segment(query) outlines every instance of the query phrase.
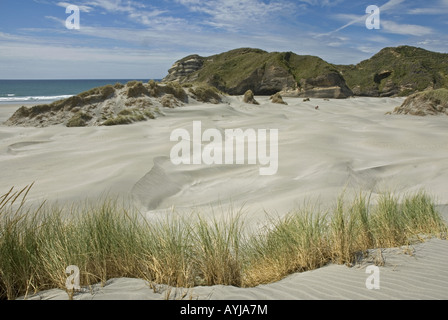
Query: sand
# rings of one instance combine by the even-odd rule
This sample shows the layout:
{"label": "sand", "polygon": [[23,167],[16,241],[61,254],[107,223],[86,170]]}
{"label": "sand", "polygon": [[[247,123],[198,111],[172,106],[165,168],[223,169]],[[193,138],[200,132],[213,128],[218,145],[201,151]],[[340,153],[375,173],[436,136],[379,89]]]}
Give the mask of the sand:
{"label": "sand", "polygon": [[[28,199],[33,203],[45,199],[62,203],[100,197],[105,194],[119,195],[133,201],[148,218],[164,217],[174,211],[182,215],[197,211],[207,216],[227,214],[230,207],[244,210],[248,220],[255,225],[264,223],[267,215],[283,215],[305,203],[319,203],[323,208],[331,206],[344,189],[348,193],[360,191],[372,192],[373,200],[378,192],[389,190],[402,194],[423,189],[434,195],[441,206],[448,204],[448,140],[446,134],[447,116],[420,117],[397,115],[384,115],[403,103],[404,98],[356,98],[326,101],[319,99],[304,102],[300,99],[284,98],[287,105],[271,104],[268,97],[256,96],[259,106],[243,104],[242,97],[227,97],[229,103],[192,105],[174,109],[164,109],[165,116],[155,120],[126,126],[108,127],[68,128],[61,126],[41,128],[0,127],[0,193],[5,193],[12,185],[18,188],[36,182]],[[398,248],[388,253],[390,263],[381,268],[381,290],[367,290],[365,267],[354,268],[332,265],[314,271],[293,275],[277,283],[250,289],[240,289],[229,287],[195,288],[192,294],[201,299],[443,299],[448,298],[447,273],[448,242],[434,240],[417,246],[414,256],[397,254]],[[192,133],[194,121],[201,121],[203,130],[213,128],[223,132],[227,129],[279,129],[278,174],[264,177],[259,174],[260,165],[173,165],[170,160],[170,151],[176,143],[169,140],[174,129],[184,128]],[[76,297],[80,299],[161,299],[163,294],[154,294],[142,280],[112,279],[105,287]],[[4,121],[19,107],[0,105],[0,122]],[[65,299],[66,293],[57,290],[44,293],[34,298]]]}

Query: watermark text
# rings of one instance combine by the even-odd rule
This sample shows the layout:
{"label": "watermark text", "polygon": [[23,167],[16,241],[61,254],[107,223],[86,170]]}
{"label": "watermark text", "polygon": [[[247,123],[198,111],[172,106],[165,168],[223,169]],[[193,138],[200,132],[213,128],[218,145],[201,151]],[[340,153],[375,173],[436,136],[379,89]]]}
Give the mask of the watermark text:
{"label": "watermark text", "polygon": [[275,175],[278,170],[278,129],[247,129],[243,131],[242,129],[226,129],[223,133],[217,129],[208,129],[202,132],[202,125],[201,121],[193,121],[192,135],[187,129],[177,129],[172,132],[170,138],[170,142],[179,142],[171,149],[170,156],[171,162],[175,165],[199,165],[203,164],[208,165],[242,165],[246,164],[251,165],[260,165],[259,173],[263,176]]}
{"label": "watermark text", "polygon": [[79,30],[80,28],[80,9],[78,6],[74,5],[68,5],[66,8],[66,14],[70,14],[71,15],[67,17],[65,24],[66,28],[70,30]]}
{"label": "watermark text", "polygon": [[380,288],[380,271],[379,267],[373,265],[366,267],[366,274],[370,274],[367,279],[365,285],[366,283],[366,288],[369,290],[379,290]]}
{"label": "watermark text", "polygon": [[370,30],[375,29],[380,29],[381,27],[380,12],[380,8],[375,5],[371,5],[366,8],[366,13],[370,15],[366,19],[365,25],[366,23],[366,28]]}

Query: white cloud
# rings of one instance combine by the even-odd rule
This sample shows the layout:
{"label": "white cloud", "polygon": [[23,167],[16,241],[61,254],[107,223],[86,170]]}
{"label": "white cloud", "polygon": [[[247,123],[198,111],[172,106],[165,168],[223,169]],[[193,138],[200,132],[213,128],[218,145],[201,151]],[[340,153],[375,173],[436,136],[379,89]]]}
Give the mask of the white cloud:
{"label": "white cloud", "polygon": [[434,33],[434,32],[431,28],[423,26],[417,25],[403,24],[399,24],[392,21],[381,20],[381,26],[384,31],[388,33],[394,34],[405,35],[410,35],[419,37],[422,36],[426,36]]}
{"label": "white cloud", "polygon": [[[350,26],[357,24],[365,23],[366,19],[369,15],[370,14],[361,15],[363,16],[358,15],[346,14],[340,14],[336,15],[333,16],[338,19],[343,18],[347,19],[347,23],[339,28],[329,33],[325,34],[326,35],[344,30],[345,29]],[[405,0],[389,0],[388,2],[383,5],[379,7],[381,14],[393,14],[397,8],[400,4],[404,3]]]}
{"label": "white cloud", "polygon": [[[85,12],[88,13],[92,11],[93,9],[92,7],[84,5],[77,5],[81,12]],[[68,6],[72,5],[72,3],[64,2],[59,2],[55,5],[57,5],[61,7],[67,8]]]}
{"label": "white cloud", "polygon": [[415,8],[408,10],[407,14],[416,15],[444,15],[448,14],[448,0],[439,0],[437,3],[433,2],[431,3],[427,2],[425,3],[426,7],[420,8]]}
{"label": "white cloud", "polygon": [[[389,13],[391,14],[395,12],[391,10],[396,9],[400,7],[399,5],[404,4],[405,2],[405,0],[389,0],[387,3],[379,7],[382,13]],[[391,12],[386,12],[389,11]]]}
{"label": "white cloud", "polygon": [[[1,75],[12,79],[27,78],[98,78],[144,78],[155,77],[159,75],[166,74],[167,66],[173,62],[172,57],[161,53],[154,53],[149,50],[141,50],[120,48],[110,49],[86,47],[75,47],[41,44],[33,44],[13,42],[2,42],[2,49],[0,53],[0,61],[6,65]],[[8,65],[14,67],[8,69]]]}
{"label": "white cloud", "polygon": [[261,22],[266,23],[272,17],[279,13],[290,12],[294,7],[293,2],[277,1],[272,1],[267,3],[259,0],[247,0],[243,1],[237,0],[211,0],[207,1],[189,0],[177,0],[175,1],[187,7],[189,11],[209,15],[209,18],[202,22],[213,27],[226,29],[232,31],[236,31],[239,29],[247,28],[254,24]]}
{"label": "white cloud", "polygon": [[335,6],[345,1],[343,0],[300,0],[300,2],[303,2],[308,4],[309,5],[313,6],[330,7]]}
{"label": "white cloud", "polygon": [[135,1],[128,0],[124,2],[121,0],[113,0],[115,1],[107,0],[89,0],[84,3],[88,6],[97,7],[101,8],[109,12],[118,12],[131,13],[137,10],[146,8],[146,5],[139,2]]}

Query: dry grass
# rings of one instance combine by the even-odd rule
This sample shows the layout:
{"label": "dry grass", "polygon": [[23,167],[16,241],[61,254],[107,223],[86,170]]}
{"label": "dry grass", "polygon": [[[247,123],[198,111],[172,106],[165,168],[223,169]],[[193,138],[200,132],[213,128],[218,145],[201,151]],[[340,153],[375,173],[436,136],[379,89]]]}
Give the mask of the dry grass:
{"label": "dry grass", "polygon": [[[432,237],[446,238],[448,228],[435,208],[433,199],[423,191],[413,194],[405,195],[401,198],[389,192],[381,194],[375,205],[370,205],[370,196],[363,194],[359,194],[347,203],[343,194],[340,196],[332,212],[321,212],[311,207],[302,209],[292,213],[286,217],[272,222],[270,227],[266,232],[257,235],[249,244],[252,248],[246,253],[251,255],[244,271],[244,286],[254,286],[261,283],[269,283],[277,281],[292,273],[319,268],[329,262],[351,266],[361,257],[366,256],[368,249],[377,249],[404,246]],[[379,264],[384,264],[384,259],[381,255],[377,257]]]}
{"label": "dry grass", "polygon": [[342,195],[331,212],[322,212],[309,205],[282,218],[271,219],[269,225],[248,235],[241,213],[231,214],[224,219],[205,219],[203,215],[181,218],[170,217],[165,220],[151,221],[146,220],[130,207],[108,196],[94,203],[80,203],[69,207],[51,206],[46,204],[36,207],[26,206],[26,197],[32,186],[16,191],[12,188],[0,198],[0,299],[12,299],[50,288],[65,288],[67,265],[79,266],[82,286],[105,282],[112,278],[128,277],[145,279],[150,283],[175,287],[190,288],[197,285],[229,285],[247,287],[277,281],[292,273],[315,269],[330,262],[351,265],[359,254],[366,253],[368,249],[379,249],[383,247],[408,245],[431,236],[446,238],[447,228],[434,206],[434,201],[424,192],[398,197],[388,193],[381,195],[375,205],[371,205],[369,196],[361,194],[347,202]]}
{"label": "dry grass", "polygon": [[208,103],[218,104],[222,101],[223,93],[221,92],[216,88],[212,86],[202,84],[195,86],[191,85],[191,87],[189,87],[189,91],[195,98],[197,100],[201,102]]}

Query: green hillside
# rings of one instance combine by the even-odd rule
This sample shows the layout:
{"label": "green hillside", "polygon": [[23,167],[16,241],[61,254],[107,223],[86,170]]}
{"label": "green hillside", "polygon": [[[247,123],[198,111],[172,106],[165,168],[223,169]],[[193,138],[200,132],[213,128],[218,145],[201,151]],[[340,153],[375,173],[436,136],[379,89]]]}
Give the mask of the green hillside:
{"label": "green hillside", "polygon": [[410,94],[428,89],[436,89],[444,87],[448,87],[448,54],[438,53],[419,48],[407,46],[392,48],[385,48],[371,58],[362,62],[355,66],[337,66],[343,75],[348,85],[356,95],[377,96],[406,96]]}
{"label": "green hillside", "polygon": [[364,96],[405,96],[428,89],[448,88],[448,54],[433,52],[419,48],[407,46],[393,48],[385,48],[371,58],[356,65],[333,65],[316,56],[298,55],[292,52],[267,52],[259,49],[241,48],[208,57],[201,57],[197,55],[191,55],[176,62],[165,80],[183,83],[199,82],[211,85],[226,93],[239,95],[250,89],[256,94],[270,95],[282,90],[297,91],[299,95],[320,95],[324,90],[329,97],[338,97],[342,98],[353,95]]}

